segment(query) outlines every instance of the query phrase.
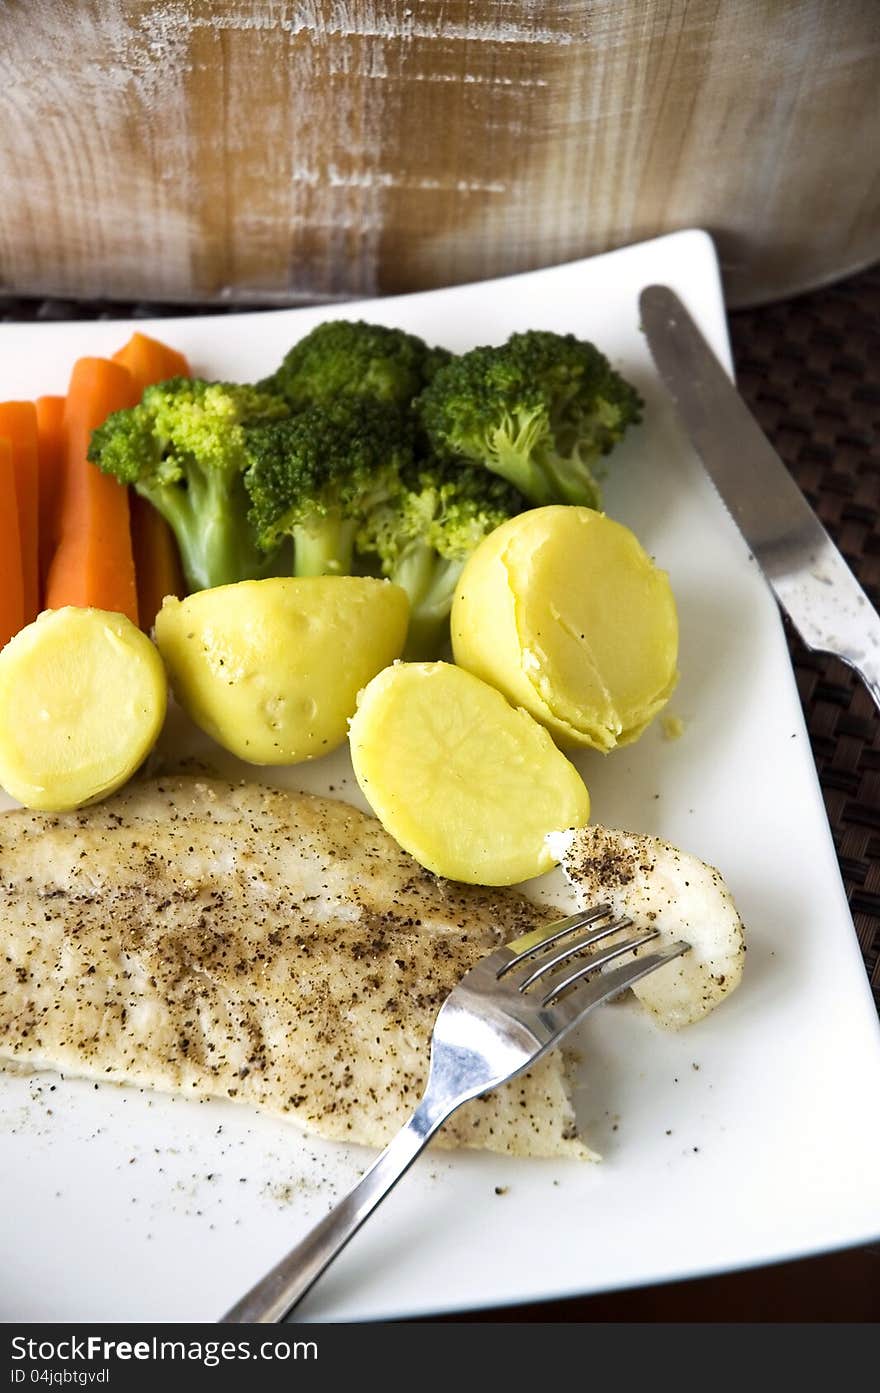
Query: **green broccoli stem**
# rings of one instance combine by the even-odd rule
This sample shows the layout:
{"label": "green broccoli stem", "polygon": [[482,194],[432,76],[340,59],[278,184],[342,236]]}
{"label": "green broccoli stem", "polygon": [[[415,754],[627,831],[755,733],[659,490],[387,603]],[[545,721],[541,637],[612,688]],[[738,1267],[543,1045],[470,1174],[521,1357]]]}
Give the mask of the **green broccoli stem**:
{"label": "green broccoli stem", "polygon": [[448,634],[448,620],[457,583],[464,565],[464,558],[443,558],[427,543],[412,544],[394,568],[391,579],[407,591],[410,602],[410,617],[403,656],[405,660],[414,661],[434,659],[441,653]]}
{"label": "green broccoli stem", "polygon": [[357,524],[354,520],[344,519],[337,513],[316,516],[308,525],[298,525],[293,528],[294,552],[294,574],[299,577],[350,574],[352,567],[354,541]]}
{"label": "green broccoli stem", "polygon": [[403,660],[414,662],[435,660],[442,655],[449,633],[449,612],[448,607],[443,613],[437,613],[421,609],[411,610],[406,640],[402,655]]}
{"label": "green broccoli stem", "polygon": [[556,501],[598,509],[601,503],[601,495],[599,486],[588,463],[575,453],[567,457],[554,453],[545,457],[544,466],[551,482],[551,491]]}
{"label": "green broccoli stem", "polygon": [[547,436],[546,420],[540,411],[528,415],[506,416],[502,425],[489,432],[488,449],[481,460],[489,469],[503,477],[536,506],[541,506],[559,501],[553,482],[540,466],[542,438]]}
{"label": "green broccoli stem", "polygon": [[185,485],[135,485],[136,489],[159,511],[174,532],[188,589],[194,591],[259,577],[268,573],[272,560],[260,551],[247,517],[248,502],[240,475],[231,479],[221,471],[203,473],[191,472]]}

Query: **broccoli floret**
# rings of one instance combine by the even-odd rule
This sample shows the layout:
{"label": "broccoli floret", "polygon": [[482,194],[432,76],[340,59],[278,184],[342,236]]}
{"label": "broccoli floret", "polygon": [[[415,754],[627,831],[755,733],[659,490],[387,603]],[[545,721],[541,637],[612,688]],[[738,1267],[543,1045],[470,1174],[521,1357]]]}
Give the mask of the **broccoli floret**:
{"label": "broccoli floret", "polygon": [[249,466],[245,482],[252,504],[250,517],[260,545],[270,552],[288,535],[294,542],[294,574],[301,576],[351,573],[355,534],[365,514],[399,490],[400,472],[412,458],[411,425],[396,407],[368,400],[344,398],[332,404],[309,407],[290,419],[248,431],[247,447]]}
{"label": "broccoli floret", "polygon": [[442,646],[455,590],[466,560],[479,543],[503,521],[529,507],[527,500],[505,481],[482,468],[430,460],[417,463],[402,476],[401,488],[367,514],[357,534],[357,548],[363,554],[376,556],[380,572],[405,589],[410,599],[410,617],[405,658],[416,659],[436,657]]}
{"label": "broccoli floret", "polygon": [[593,344],[543,330],[512,335],[503,346],[476,348],[442,366],[417,399],[415,407],[431,448],[444,458],[462,458],[485,466],[508,480],[534,504],[565,503],[599,506],[599,489],[595,475],[600,458],[614,446],[629,425],[640,420],[641,401],[637,393],[614,369]]}
{"label": "broccoli floret", "polygon": [[243,384],[204,381],[179,377],[145,388],[140,405],[114,413],[92,434],[88,456],[101,470],[132,486],[163,515],[176,536],[186,581],[192,591],[267,574],[267,559],[251,528],[243,476],[248,462],[244,446],[248,427],[255,423],[281,420],[290,414],[284,400]]}
{"label": "broccoli floret", "polygon": [[265,390],[282,395],[296,412],[312,405],[330,403],[342,396],[366,397],[406,407],[450,355],[446,350],[429,347],[423,340],[404,331],[362,321],[335,320],[320,324],[290,350],[275,373],[258,385]]}

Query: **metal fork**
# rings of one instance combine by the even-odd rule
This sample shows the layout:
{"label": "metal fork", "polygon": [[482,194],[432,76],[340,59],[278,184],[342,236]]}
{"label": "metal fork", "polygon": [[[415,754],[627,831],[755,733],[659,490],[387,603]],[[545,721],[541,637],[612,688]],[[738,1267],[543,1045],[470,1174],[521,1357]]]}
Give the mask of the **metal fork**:
{"label": "metal fork", "polygon": [[[609,905],[600,904],[538,929],[492,952],[467,972],[442,1004],[433,1029],[428,1078],[424,1093],[412,1116],[351,1191],[300,1242],[221,1319],[230,1323],[268,1323],[281,1321],[304,1296],[417,1157],[433,1135],[458,1107],[524,1072],[559,1042],[587,1013],[688,950],[690,944],[678,942],[605,971],[599,971],[623,955],[636,953],[659,936],[656,929],[644,930],[595,952],[596,945],[633,924],[628,916],[613,918]],[[573,938],[574,933],[611,918],[609,922]]]}

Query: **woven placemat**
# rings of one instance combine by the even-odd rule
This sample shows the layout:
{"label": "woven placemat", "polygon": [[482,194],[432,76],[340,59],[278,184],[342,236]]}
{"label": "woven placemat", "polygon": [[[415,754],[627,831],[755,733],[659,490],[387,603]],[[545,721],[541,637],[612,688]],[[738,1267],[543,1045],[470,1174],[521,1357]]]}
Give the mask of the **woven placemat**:
{"label": "woven placemat", "polygon": [[[837,285],[790,301],[731,315],[730,328],[740,390],[874,603],[880,602],[880,267]],[[809,653],[789,629],[789,647],[845,887],[875,999],[880,1009],[880,717],[860,680],[840,661]]]}
{"label": "woven placemat", "polygon": [[[880,597],[880,267],[839,284],[790,301],[731,315],[730,328],[740,390],[876,606]],[[870,980],[880,1009],[880,719],[859,680],[841,662],[808,653],[790,630],[789,646],[846,890]],[[165,317],[188,312],[179,305],[40,300],[0,296],[0,321]],[[190,307],[192,312],[234,313],[233,307]]]}

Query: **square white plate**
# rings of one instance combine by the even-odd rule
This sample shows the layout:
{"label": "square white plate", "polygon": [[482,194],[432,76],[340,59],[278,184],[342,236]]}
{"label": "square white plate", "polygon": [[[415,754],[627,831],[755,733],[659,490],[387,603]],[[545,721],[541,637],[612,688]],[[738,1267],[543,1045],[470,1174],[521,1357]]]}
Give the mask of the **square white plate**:
{"label": "square white plate", "polygon": [[[871,1240],[880,1230],[876,1183],[880,1160],[877,1090],[880,1032],[845,899],[777,610],[744,545],[675,422],[638,327],[637,296],[645,283],[665,281],[681,296],[726,364],[730,358],[716,257],[708,235],[690,230],[589,260],[494,282],[339,307],[149,322],[0,326],[3,398],[63,391],[75,356],[114,351],[136,326],[169,340],[206,376],[252,379],[270,370],[290,344],[323,318],[361,316],[397,325],[459,350],[534,326],[593,338],[646,396],[645,422],[614,455],[605,495],[607,511],[632,526],[672,579],[681,617],[681,682],[669,709],[685,721],[682,738],[666,742],[658,722],[633,748],[580,760],[598,822],[661,835],[718,865],[733,891],[748,930],[747,970],[742,988],[708,1020],[678,1035],[662,1034],[631,1004],[607,1008],[584,1026],[577,1108],[586,1136],[605,1157],[601,1165],[525,1161],[432,1151],[419,1162],[300,1309],[303,1319],[390,1318],[584,1293],[735,1268]],[[304,1139],[296,1128],[227,1104],[194,1104],[128,1089],[10,1073],[0,1075],[1,1319],[214,1320],[299,1237],[370,1159],[367,1152]],[[278,781],[359,800],[345,754],[277,775]]]}

